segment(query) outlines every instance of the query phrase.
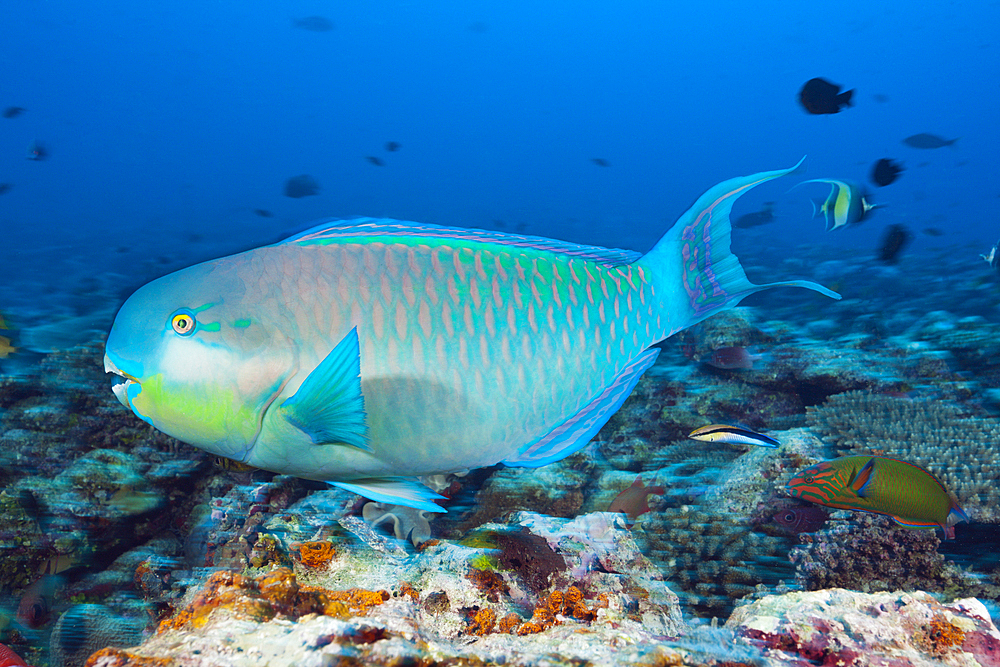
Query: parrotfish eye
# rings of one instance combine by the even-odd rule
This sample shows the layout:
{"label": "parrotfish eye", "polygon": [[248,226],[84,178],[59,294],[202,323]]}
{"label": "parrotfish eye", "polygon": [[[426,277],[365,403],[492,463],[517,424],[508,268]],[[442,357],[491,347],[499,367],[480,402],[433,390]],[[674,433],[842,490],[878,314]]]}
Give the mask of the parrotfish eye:
{"label": "parrotfish eye", "polygon": [[794,513],[790,512],[789,512],[784,515],[784,520],[788,522],[794,521],[795,517]]}
{"label": "parrotfish eye", "polygon": [[190,311],[186,309],[182,309],[171,316],[171,322],[173,329],[178,335],[185,336],[190,336],[194,331],[196,327],[196,320],[194,314]]}
{"label": "parrotfish eye", "polygon": [[811,484],[815,482],[815,477],[812,475],[808,475],[804,477],[804,480],[806,484]]}

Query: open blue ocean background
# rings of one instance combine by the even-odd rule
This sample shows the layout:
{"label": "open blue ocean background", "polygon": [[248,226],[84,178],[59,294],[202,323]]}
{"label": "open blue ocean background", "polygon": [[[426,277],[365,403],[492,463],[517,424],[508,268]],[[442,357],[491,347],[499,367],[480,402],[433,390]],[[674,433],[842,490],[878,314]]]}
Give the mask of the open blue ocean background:
{"label": "open blue ocean background", "polygon": [[[727,177],[790,166],[807,154],[807,177],[867,181],[872,162],[885,156],[902,161],[907,169],[899,181],[874,193],[873,201],[886,206],[857,228],[826,235],[807,200],[826,195],[824,185],[785,194],[791,179],[743,198],[735,214],[756,210],[765,199],[777,201],[777,222],[753,232],[749,247],[781,258],[799,243],[822,244],[831,258],[873,252],[885,225],[900,222],[918,234],[908,254],[946,246],[974,263],[1000,236],[997,112],[997,3],[814,2],[597,3],[391,3],[78,3],[6,2],[0,32],[0,106],[24,107],[22,116],[0,121],[0,180],[13,186],[0,199],[3,265],[9,280],[26,274],[59,286],[83,264],[89,270],[115,269],[131,287],[145,280],[136,270],[153,259],[172,266],[275,240],[320,218],[365,215],[532,233],[577,241],[645,250],[703,190]],[[835,115],[809,116],[796,101],[801,84],[817,75],[855,91],[855,106]],[[307,172],[323,186],[319,196],[295,199],[282,195],[285,179]],[[961,140],[953,147],[921,151],[899,143],[919,131]],[[334,29],[320,32],[294,27],[295,19],[327,17]],[[51,154],[44,162],[24,159],[30,142],[40,141]],[[943,237],[920,235],[923,227],[939,228]],[[389,140],[401,144],[397,153],[384,150]]]}

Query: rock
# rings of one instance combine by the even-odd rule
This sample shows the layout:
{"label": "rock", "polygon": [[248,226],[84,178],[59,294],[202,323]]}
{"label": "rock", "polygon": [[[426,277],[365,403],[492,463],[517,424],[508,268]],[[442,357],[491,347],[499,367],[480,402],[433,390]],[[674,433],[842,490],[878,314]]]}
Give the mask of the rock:
{"label": "rock", "polygon": [[765,659],[804,665],[864,667],[938,667],[942,665],[995,667],[1000,664],[1000,634],[984,605],[973,597],[944,605],[922,591],[867,594],[840,589],[799,592],[766,597],[735,610],[725,625],[739,637],[762,651]]}

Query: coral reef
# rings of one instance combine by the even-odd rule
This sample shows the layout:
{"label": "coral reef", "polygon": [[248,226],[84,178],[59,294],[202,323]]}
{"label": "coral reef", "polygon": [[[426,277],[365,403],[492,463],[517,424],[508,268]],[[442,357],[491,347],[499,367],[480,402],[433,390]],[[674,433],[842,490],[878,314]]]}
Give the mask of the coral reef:
{"label": "coral reef", "polygon": [[142,631],[146,624],[145,618],[127,618],[114,613],[103,605],[87,604],[79,604],[71,607],[59,617],[53,628],[50,638],[50,653],[49,657],[52,667],[74,667],[83,664],[92,653],[106,647],[126,648],[137,645],[142,641]]}
{"label": "coral reef", "polygon": [[900,667],[928,667],[941,665],[993,667],[1000,656],[1000,634],[983,605],[975,599],[960,600],[950,604],[941,604],[925,592],[867,594],[835,589],[821,591],[770,596],[736,609],[725,625],[744,641],[762,650],[765,660],[826,666],[845,665],[860,667],[894,665]]}
{"label": "coral reef", "polygon": [[922,590],[943,594],[950,598],[974,596],[1000,602],[1000,583],[983,576],[973,576],[939,554],[937,550],[940,542],[936,531],[907,529],[898,526],[888,517],[863,513],[835,512],[824,530],[811,534],[800,535],[801,544],[790,551],[790,558],[795,567],[795,583],[808,591],[830,588],[847,588],[864,592],[903,590]]}
{"label": "coral reef", "polygon": [[935,474],[955,496],[973,520],[1000,523],[1000,454],[994,444],[1000,439],[1000,419],[970,416],[958,407],[941,401],[916,400],[856,391],[832,396],[821,406],[809,408],[808,419],[813,430],[832,441],[837,446],[837,455],[858,454],[877,454],[903,460],[920,466]]}

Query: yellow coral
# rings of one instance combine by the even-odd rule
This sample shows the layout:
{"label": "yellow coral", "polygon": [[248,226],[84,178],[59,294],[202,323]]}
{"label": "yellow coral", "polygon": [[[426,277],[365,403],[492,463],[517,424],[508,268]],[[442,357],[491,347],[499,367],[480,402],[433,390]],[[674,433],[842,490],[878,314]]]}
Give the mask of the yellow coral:
{"label": "yellow coral", "polygon": [[473,620],[466,630],[469,633],[481,636],[491,633],[494,629],[496,624],[496,615],[495,611],[489,608],[483,608],[476,612]]}
{"label": "yellow coral", "polygon": [[930,622],[924,629],[927,642],[934,652],[941,652],[945,649],[955,646],[960,646],[964,641],[965,633],[962,629],[950,622],[941,615],[935,615]]}
{"label": "yellow coral", "polygon": [[502,618],[499,622],[498,627],[498,632],[508,634],[515,630],[521,623],[522,619],[515,613],[510,613]]}
{"label": "yellow coral", "polygon": [[307,542],[299,544],[300,559],[303,565],[312,568],[319,568],[328,564],[335,555],[335,547],[330,541],[316,541],[314,542]]}

